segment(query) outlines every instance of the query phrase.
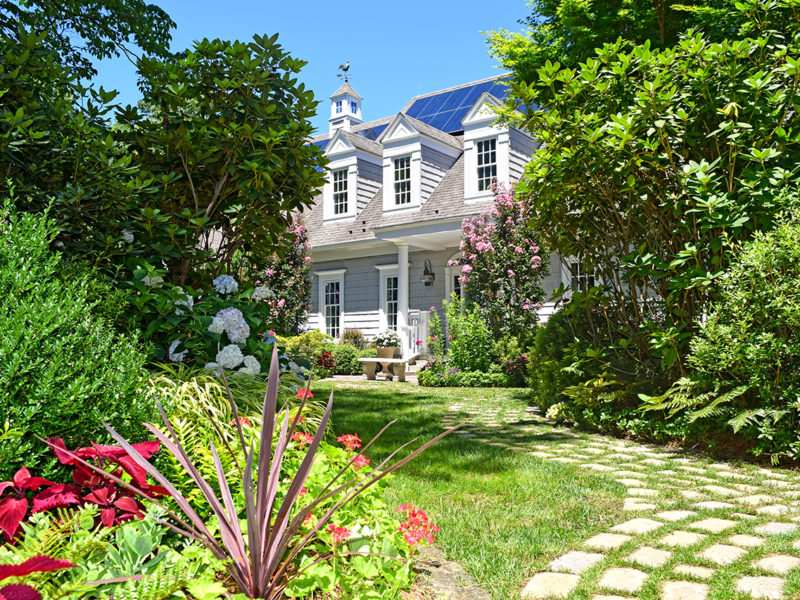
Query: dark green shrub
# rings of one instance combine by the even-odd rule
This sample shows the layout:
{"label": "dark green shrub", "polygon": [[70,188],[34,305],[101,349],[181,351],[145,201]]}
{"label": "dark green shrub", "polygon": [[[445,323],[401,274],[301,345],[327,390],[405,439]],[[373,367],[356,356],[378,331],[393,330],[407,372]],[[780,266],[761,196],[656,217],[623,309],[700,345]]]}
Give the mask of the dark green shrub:
{"label": "dark green shrub", "polygon": [[454,367],[449,367],[445,362],[439,367],[418,372],[418,384],[425,387],[510,387],[508,378],[504,373],[494,372],[478,372],[462,371]]}
{"label": "dark green shrub", "polygon": [[331,351],[334,359],[334,374],[341,375],[357,375],[364,372],[358,359],[361,355],[359,349],[354,346],[343,343],[334,345]]}
{"label": "dark green shrub", "polygon": [[20,437],[0,441],[0,481],[7,480],[22,464],[46,477],[54,460],[52,451],[33,436],[62,437],[69,448],[107,442],[111,440],[101,423],[102,419],[138,438],[142,437],[141,421],[154,418],[154,406],[142,391],[144,355],[136,349],[133,338],[116,334],[106,322],[96,315],[104,309],[89,301],[94,285],[84,274],[65,279],[58,274],[64,262],[50,248],[57,230],[46,214],[20,214],[7,202],[0,223],[0,295],[3,299],[0,311],[0,396],[3,408],[2,417]]}
{"label": "dark green shrub", "polygon": [[478,306],[462,302],[454,293],[450,300],[446,302],[446,312],[448,335],[448,348],[452,364],[461,370],[470,371],[488,371],[491,362],[492,346],[490,332],[487,323]]}

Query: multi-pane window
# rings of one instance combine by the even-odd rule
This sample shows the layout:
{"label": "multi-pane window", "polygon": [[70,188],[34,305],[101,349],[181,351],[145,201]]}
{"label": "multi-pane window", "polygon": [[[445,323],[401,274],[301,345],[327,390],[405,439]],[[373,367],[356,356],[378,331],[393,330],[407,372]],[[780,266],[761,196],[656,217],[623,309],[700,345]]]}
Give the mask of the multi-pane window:
{"label": "multi-pane window", "polygon": [[341,100],[337,100],[335,103],[335,113],[339,114],[340,112],[341,114],[342,110],[343,105]]}
{"label": "multi-pane window", "polygon": [[386,304],[385,309],[387,320],[387,328],[397,331],[398,299],[398,276],[388,276],[385,278],[386,296]]}
{"label": "multi-pane window", "polygon": [[357,104],[355,101],[351,101],[350,104],[351,109],[351,113],[355,114],[358,112],[357,107],[358,109]]}
{"label": "multi-pane window", "polygon": [[492,139],[477,141],[477,162],[478,190],[481,191],[489,190],[492,183],[497,174],[496,151],[496,139],[492,138]]}
{"label": "multi-pane window", "polygon": [[333,185],[333,215],[346,214],[348,211],[348,169],[340,169],[332,171]]}
{"label": "multi-pane window", "polygon": [[395,205],[409,204],[411,201],[411,181],[410,160],[409,156],[394,159],[394,181]]}
{"label": "multi-pane window", "polygon": [[453,278],[452,291],[460,298],[462,295],[462,288],[461,275],[454,275]]}
{"label": "multi-pane window", "polygon": [[328,281],[324,283],[324,307],[323,305],[325,324],[325,333],[334,338],[338,338],[341,330],[340,324],[341,310],[341,281]]}
{"label": "multi-pane window", "polygon": [[594,271],[588,268],[586,264],[576,260],[570,262],[569,266],[571,277],[571,286],[573,291],[585,291],[595,286],[595,276]]}

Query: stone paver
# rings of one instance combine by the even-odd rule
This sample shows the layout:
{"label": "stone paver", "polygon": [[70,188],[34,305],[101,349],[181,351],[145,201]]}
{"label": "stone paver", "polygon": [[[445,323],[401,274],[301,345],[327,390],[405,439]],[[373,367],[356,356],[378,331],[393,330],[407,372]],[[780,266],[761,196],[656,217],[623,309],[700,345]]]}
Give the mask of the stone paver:
{"label": "stone paver", "polygon": [[756,536],[741,534],[729,536],[728,542],[734,545],[744,547],[757,547],[763,545],[765,541],[764,539]]}
{"label": "stone paver", "polygon": [[708,594],[709,588],[707,584],[684,581],[670,581],[662,583],[660,600],[705,600]]}
{"label": "stone paver", "polygon": [[569,594],[577,585],[580,579],[579,575],[563,573],[551,573],[546,572],[535,574],[522,591],[522,598],[534,600],[557,598],[566,598]]}
{"label": "stone paver", "polygon": [[638,549],[628,556],[626,560],[645,566],[652,567],[660,567],[667,563],[673,554],[668,551],[660,550],[650,547],[645,546]]}
{"label": "stone paver", "polygon": [[605,533],[601,533],[585,541],[583,545],[588,548],[603,550],[607,550],[614,549],[619,547],[631,539],[631,536],[621,534]]}
{"label": "stone paver", "polygon": [[773,574],[783,575],[794,569],[800,567],[800,559],[792,556],[784,555],[770,555],[752,564],[754,568]]}
{"label": "stone paver", "polygon": [[679,530],[675,530],[659,540],[660,544],[672,547],[688,547],[696,544],[703,540],[706,536],[701,534]]}
{"label": "stone paver", "polygon": [[781,600],[783,596],[784,580],[777,577],[757,577],[747,576],[739,579],[736,584],[737,591],[749,594],[752,598],[772,600]]}
{"label": "stone paver", "polygon": [[645,518],[637,518],[615,526],[610,529],[613,531],[628,534],[645,534],[655,530],[663,526],[663,523]]}
{"label": "stone paver", "polygon": [[677,565],[674,570],[675,573],[694,577],[701,579],[710,579],[713,575],[715,571],[710,568],[691,565]]}
{"label": "stone paver", "polygon": [[672,522],[679,521],[686,519],[697,514],[696,512],[687,510],[672,510],[670,511],[666,511],[656,514],[655,517],[663,520]]}
{"label": "stone paver", "polygon": [[754,532],[769,535],[782,535],[794,532],[798,527],[798,525],[793,523],[777,522],[771,522],[755,527]]}
{"label": "stone paver", "polygon": [[717,518],[707,518],[690,524],[689,527],[693,529],[698,529],[713,533],[719,533],[736,525],[738,522],[729,520]]}
{"label": "stone paver", "polygon": [[597,553],[591,553],[579,551],[572,551],[549,563],[550,567],[553,571],[562,572],[567,572],[575,574],[579,574],[590,568],[595,564],[605,558],[605,555]]}
{"label": "stone paver", "polygon": [[727,565],[735,562],[748,551],[740,547],[721,544],[713,544],[704,550],[699,556],[719,565]]}
{"label": "stone paver", "polygon": [[602,575],[598,583],[599,586],[605,588],[615,591],[628,592],[632,593],[640,590],[648,576],[647,573],[631,568],[611,568]]}

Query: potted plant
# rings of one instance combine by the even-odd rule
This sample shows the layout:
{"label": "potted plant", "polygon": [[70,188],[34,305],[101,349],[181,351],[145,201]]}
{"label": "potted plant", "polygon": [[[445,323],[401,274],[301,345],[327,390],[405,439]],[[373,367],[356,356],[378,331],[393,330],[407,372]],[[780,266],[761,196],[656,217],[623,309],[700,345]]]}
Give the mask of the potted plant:
{"label": "potted plant", "polygon": [[400,338],[396,331],[388,329],[377,335],[374,339],[378,354],[378,358],[393,358],[396,350],[401,342]]}

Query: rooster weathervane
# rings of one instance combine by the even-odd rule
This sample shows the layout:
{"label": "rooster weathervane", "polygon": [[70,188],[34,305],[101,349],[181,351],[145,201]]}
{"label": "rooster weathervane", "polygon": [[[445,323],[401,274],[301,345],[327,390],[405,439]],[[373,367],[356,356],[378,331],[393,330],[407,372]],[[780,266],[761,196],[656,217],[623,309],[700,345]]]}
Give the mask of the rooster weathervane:
{"label": "rooster weathervane", "polygon": [[351,75],[349,73],[350,65],[349,59],[343,64],[339,64],[338,70],[343,72],[337,74],[337,77],[343,78],[345,82],[348,82]]}

